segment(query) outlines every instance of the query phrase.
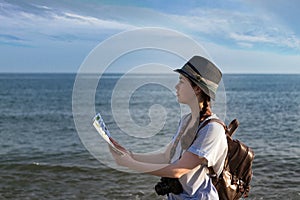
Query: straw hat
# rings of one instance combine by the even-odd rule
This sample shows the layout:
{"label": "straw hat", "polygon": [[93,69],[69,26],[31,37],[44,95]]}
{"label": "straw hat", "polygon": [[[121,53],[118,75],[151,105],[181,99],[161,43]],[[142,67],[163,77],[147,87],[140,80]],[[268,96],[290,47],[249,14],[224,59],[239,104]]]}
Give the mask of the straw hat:
{"label": "straw hat", "polygon": [[188,78],[202,89],[204,93],[214,100],[215,98],[218,85],[222,77],[222,74],[220,70],[212,62],[205,58],[200,56],[194,56],[180,69],[178,69],[174,70],[174,71],[179,73]]}

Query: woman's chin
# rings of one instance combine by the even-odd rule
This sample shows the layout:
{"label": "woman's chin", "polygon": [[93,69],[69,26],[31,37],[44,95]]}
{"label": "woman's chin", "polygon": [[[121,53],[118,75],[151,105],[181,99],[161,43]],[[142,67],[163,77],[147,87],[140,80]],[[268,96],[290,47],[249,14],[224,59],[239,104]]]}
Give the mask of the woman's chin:
{"label": "woman's chin", "polygon": [[185,103],[178,97],[177,98],[177,102],[183,104]]}

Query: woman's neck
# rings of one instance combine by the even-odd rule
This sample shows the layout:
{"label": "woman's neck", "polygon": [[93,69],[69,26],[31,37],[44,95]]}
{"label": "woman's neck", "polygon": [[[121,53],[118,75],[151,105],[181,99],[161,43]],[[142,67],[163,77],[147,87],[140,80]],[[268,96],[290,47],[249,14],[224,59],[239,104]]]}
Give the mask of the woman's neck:
{"label": "woman's neck", "polygon": [[192,119],[190,120],[193,122],[197,122],[195,121],[199,118],[200,112],[201,108],[202,110],[203,104],[201,103],[197,103],[199,102],[195,103],[191,105],[189,105],[191,112]]}

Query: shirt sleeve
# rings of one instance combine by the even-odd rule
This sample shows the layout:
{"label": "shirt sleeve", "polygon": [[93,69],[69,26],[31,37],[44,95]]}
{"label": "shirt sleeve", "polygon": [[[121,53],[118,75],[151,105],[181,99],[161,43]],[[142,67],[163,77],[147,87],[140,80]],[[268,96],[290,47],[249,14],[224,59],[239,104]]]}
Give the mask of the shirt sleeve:
{"label": "shirt sleeve", "polygon": [[221,155],[225,155],[224,154],[227,150],[227,142],[225,132],[223,126],[216,122],[211,122],[204,127],[198,131],[196,138],[192,144],[188,149],[187,151],[188,151],[201,157],[205,157],[208,162],[208,167],[213,166],[215,165],[218,160],[219,160]]}

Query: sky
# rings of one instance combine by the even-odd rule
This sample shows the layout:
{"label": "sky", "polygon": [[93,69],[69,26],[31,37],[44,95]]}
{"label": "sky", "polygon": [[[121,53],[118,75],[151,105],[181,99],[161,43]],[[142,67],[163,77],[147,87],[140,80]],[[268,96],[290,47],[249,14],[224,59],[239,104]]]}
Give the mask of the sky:
{"label": "sky", "polygon": [[213,60],[221,69],[225,73],[300,73],[300,31],[299,14],[300,1],[296,0],[170,0],[163,1],[157,0],[130,0],[126,1],[116,0],[61,0],[57,1],[33,0],[0,0],[0,73],[20,72],[51,73],[76,73],[85,59],[96,46],[114,35],[139,28],[154,27],[164,28],[180,32],[190,37],[203,46]]}

